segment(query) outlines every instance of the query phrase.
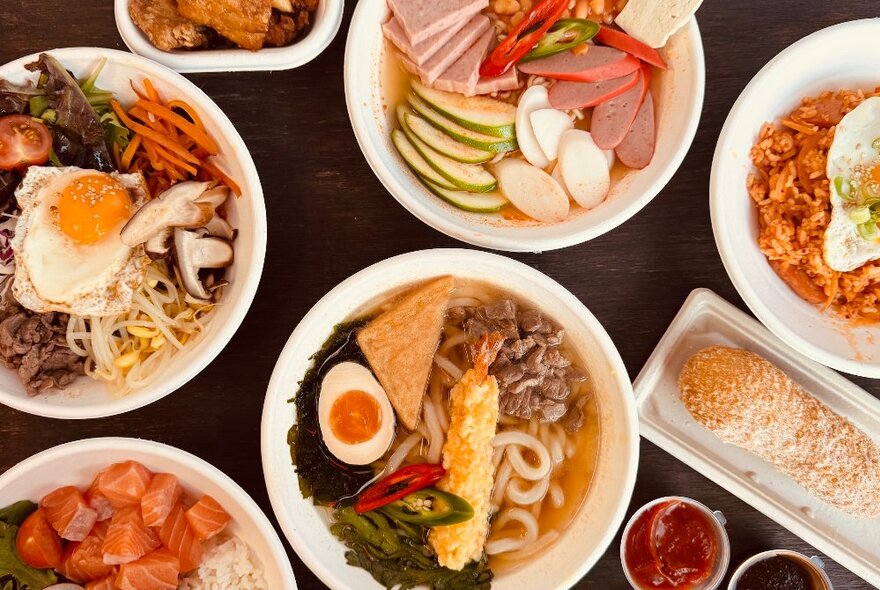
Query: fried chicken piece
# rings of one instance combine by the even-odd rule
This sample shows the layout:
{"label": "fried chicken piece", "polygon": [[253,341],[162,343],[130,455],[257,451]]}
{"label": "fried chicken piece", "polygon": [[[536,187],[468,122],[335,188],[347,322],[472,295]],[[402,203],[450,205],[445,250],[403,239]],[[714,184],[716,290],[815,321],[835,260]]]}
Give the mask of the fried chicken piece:
{"label": "fried chicken piece", "polygon": [[280,47],[288,45],[297,37],[302,30],[309,26],[310,18],[309,12],[304,10],[293,15],[281,14],[274,11],[270,22],[269,27],[265,41],[265,46]]}
{"label": "fried chicken piece", "polygon": [[168,51],[183,48],[187,49],[203,47],[208,44],[208,33],[207,28],[185,18],[179,13],[176,0],[129,0],[129,13],[133,21],[146,35],[152,44],[161,50]]}
{"label": "fried chicken piece", "polygon": [[255,51],[263,46],[268,30],[272,7],[272,0],[179,0],[178,7],[182,15],[197,23],[206,25],[214,29],[221,35],[243,48]]}

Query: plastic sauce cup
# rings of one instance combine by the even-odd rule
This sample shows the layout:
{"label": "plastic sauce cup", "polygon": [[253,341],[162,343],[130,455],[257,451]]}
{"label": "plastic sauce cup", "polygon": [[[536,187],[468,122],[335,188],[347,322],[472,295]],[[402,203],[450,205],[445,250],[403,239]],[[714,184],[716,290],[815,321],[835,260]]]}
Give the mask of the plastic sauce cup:
{"label": "plastic sauce cup", "polygon": [[740,579],[744,573],[756,563],[777,556],[786,557],[799,564],[810,574],[813,590],[833,590],[832,582],[824,570],[824,564],[821,558],[816,556],[810,557],[792,550],[770,550],[758,554],[750,558],[741,564],[734,573],[728,586],[728,590],[735,590]]}
{"label": "plastic sauce cup", "polygon": [[623,531],[620,548],[620,559],[627,580],[634,590],[649,590],[651,588],[640,584],[633,579],[626,560],[626,546],[629,535],[636,521],[646,512],[659,504],[677,500],[702,512],[714,529],[717,552],[712,574],[708,579],[701,583],[689,586],[689,590],[714,590],[719,587],[723,580],[728,568],[730,560],[730,547],[729,538],[725,528],[726,519],[720,511],[713,511],[703,504],[691,498],[679,496],[669,496],[656,499],[644,505],[634,513],[627,523]]}

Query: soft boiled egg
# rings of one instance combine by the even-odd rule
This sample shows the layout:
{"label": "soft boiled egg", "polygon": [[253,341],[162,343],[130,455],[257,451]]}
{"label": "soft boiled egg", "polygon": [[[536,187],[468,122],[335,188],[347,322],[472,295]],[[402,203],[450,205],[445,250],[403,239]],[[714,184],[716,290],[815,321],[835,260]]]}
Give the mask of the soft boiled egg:
{"label": "soft boiled egg", "polygon": [[831,220],[825,232],[823,248],[825,262],[835,271],[848,271],[859,267],[872,260],[880,258],[880,232],[871,216],[871,210],[880,211],[880,132],[880,97],[873,97],[866,100],[844,117],[836,127],[834,138],[827,157],[826,171],[830,184],[830,197],[832,208]]}
{"label": "soft boiled egg", "polygon": [[343,462],[353,465],[366,465],[382,457],[392,443],[395,432],[395,415],[386,393],[369,369],[355,362],[342,362],[329,370],[322,381],[318,404],[319,423],[323,440],[330,452]]}
{"label": "soft boiled egg", "polygon": [[122,227],[147,199],[148,192],[141,174],[108,173],[71,167],[30,167],[14,195],[21,209],[12,243],[16,264],[13,293],[20,304],[33,311],[41,313],[56,311],[82,316],[103,316],[124,313],[130,309],[134,291],[142,285],[148,260],[141,246],[132,248],[122,243],[119,233]]}

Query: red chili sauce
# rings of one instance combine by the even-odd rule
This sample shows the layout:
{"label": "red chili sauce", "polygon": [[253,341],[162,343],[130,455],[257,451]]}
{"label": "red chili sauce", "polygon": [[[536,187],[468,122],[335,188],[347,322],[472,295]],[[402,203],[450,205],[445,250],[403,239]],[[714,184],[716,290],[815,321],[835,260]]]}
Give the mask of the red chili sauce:
{"label": "red chili sauce", "polygon": [[708,579],[713,573],[717,555],[716,534],[708,516],[695,507],[677,500],[672,500],[657,505],[644,512],[633,524],[626,540],[625,549],[626,566],[634,582],[645,588],[664,590],[687,590]]}

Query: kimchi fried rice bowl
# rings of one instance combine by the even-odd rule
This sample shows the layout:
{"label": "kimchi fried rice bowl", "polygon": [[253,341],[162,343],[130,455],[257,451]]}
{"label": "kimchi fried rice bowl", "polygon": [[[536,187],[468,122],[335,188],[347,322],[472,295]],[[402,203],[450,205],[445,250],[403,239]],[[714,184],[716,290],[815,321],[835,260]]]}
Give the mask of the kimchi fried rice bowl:
{"label": "kimchi fried rice bowl", "polygon": [[827,264],[823,255],[824,233],[831,219],[830,182],[826,174],[826,157],[834,139],[835,127],[845,115],[869,98],[880,95],[880,86],[871,91],[853,90],[826,91],[816,96],[803,97],[801,104],[777,123],[765,123],[749,155],[755,169],[747,179],[748,192],[757,207],[759,228],[758,245],[775,272],[801,298],[847,319],[869,322],[880,322],[880,260],[867,263],[848,272],[837,272]]}

